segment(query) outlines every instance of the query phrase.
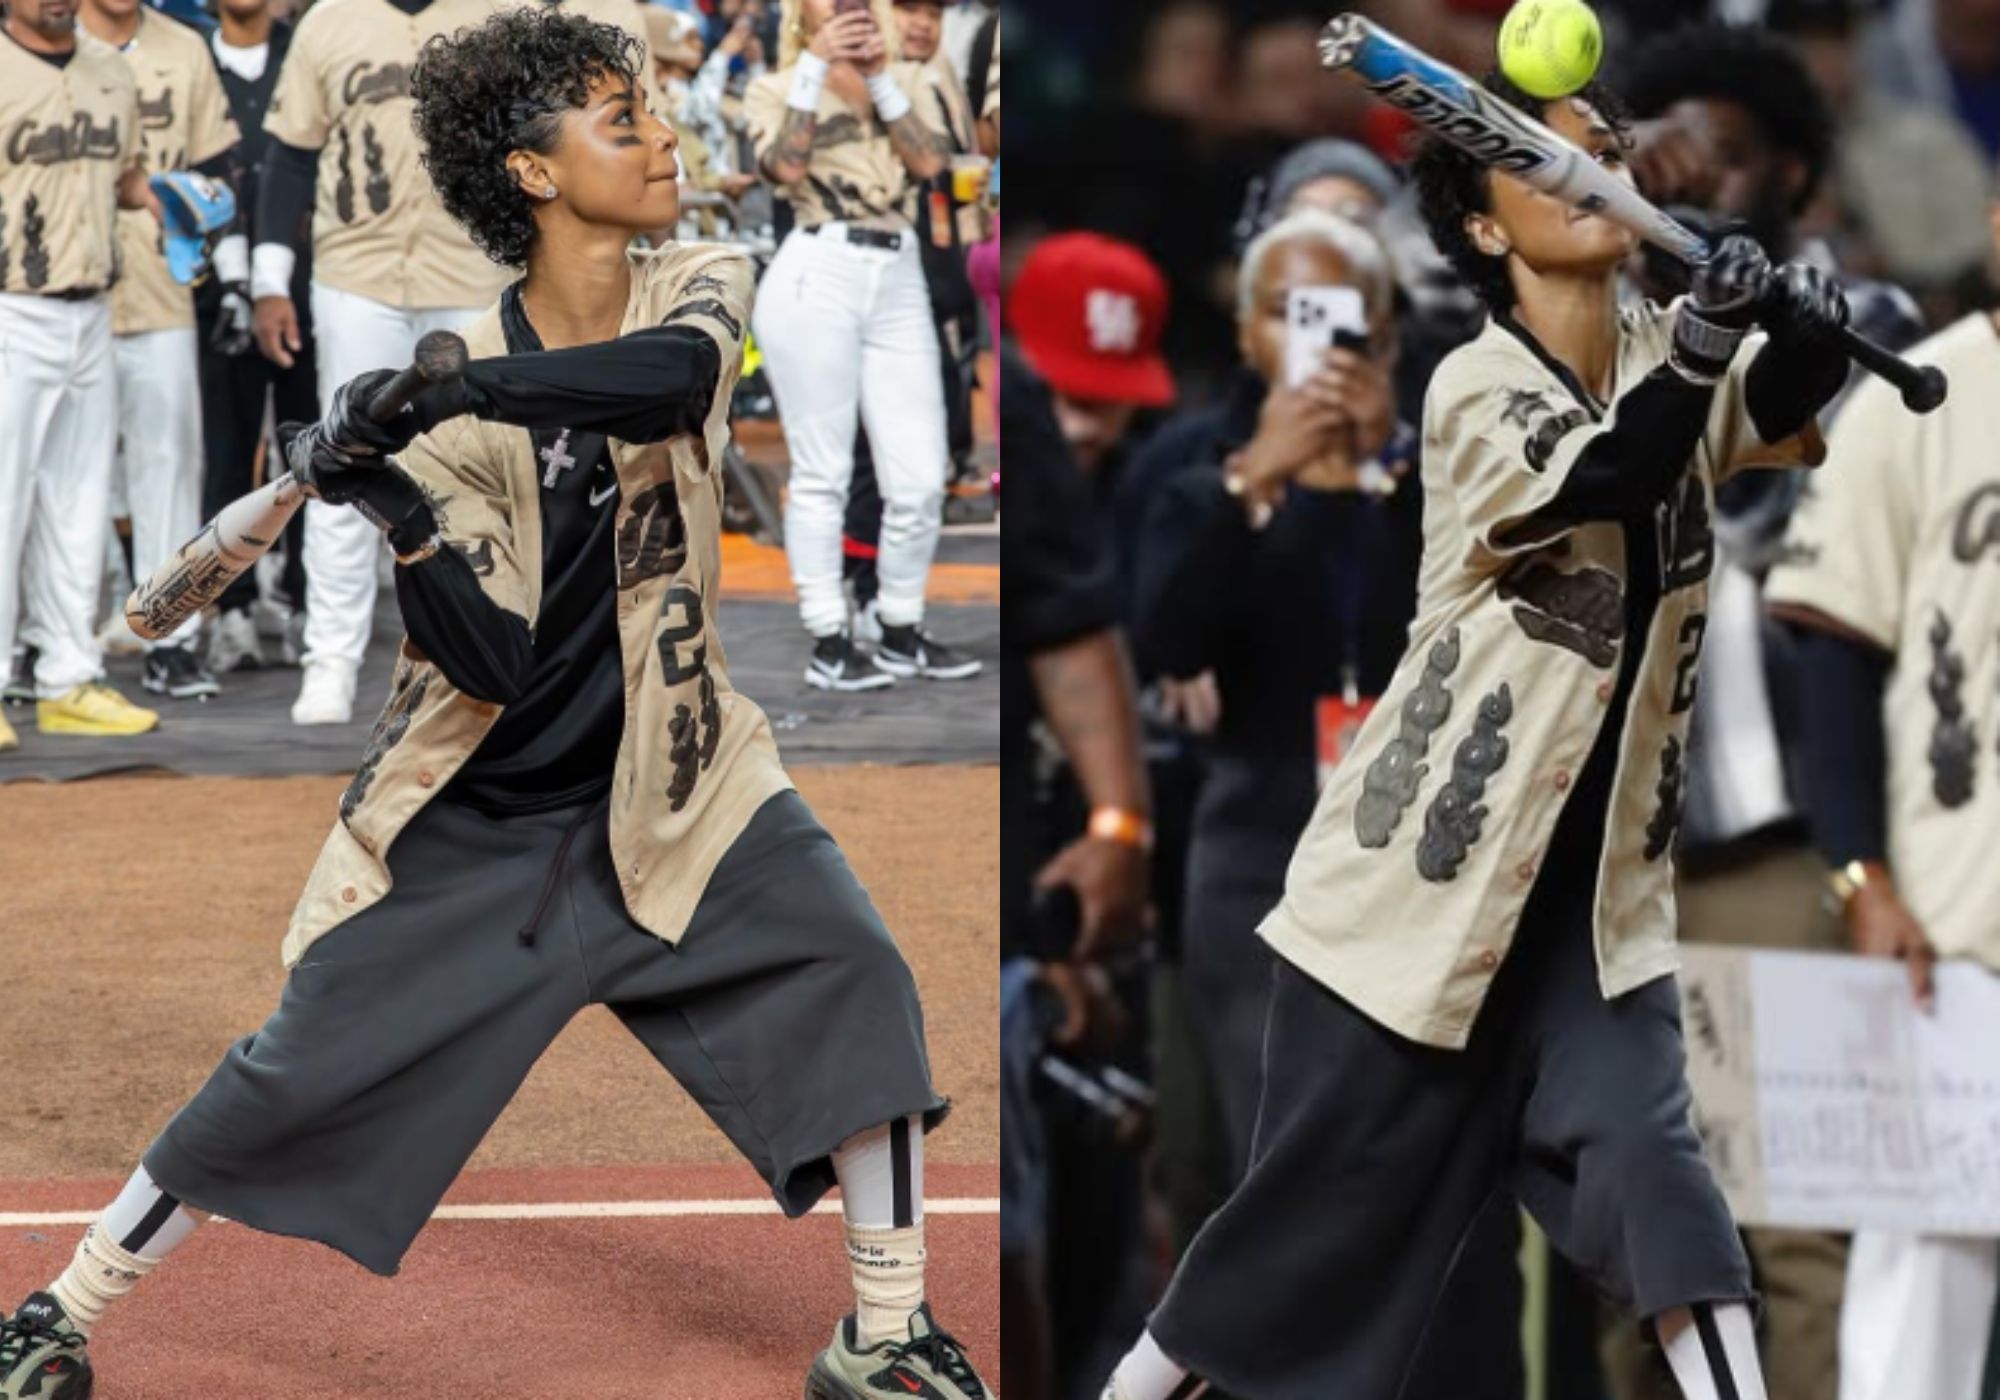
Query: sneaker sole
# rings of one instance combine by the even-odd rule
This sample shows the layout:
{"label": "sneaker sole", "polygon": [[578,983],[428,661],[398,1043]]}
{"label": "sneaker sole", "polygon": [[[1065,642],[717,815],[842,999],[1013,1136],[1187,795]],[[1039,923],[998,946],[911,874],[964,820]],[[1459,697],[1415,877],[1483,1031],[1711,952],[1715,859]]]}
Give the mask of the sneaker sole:
{"label": "sneaker sole", "polygon": [[34,704],[39,697],[33,694],[10,691],[0,695],[0,702],[10,707],[22,707]]}
{"label": "sneaker sole", "polygon": [[961,663],[950,667],[931,667],[906,658],[890,656],[877,651],[873,663],[881,670],[899,678],[920,678],[940,680],[966,679],[979,674],[983,668],[983,663],[975,660]]}
{"label": "sneaker sole", "polygon": [[866,675],[846,680],[831,678],[809,668],[805,675],[806,682],[816,688],[829,691],[847,693],[887,688],[894,683],[892,676],[880,675],[870,676]]}
{"label": "sneaker sole", "polygon": [[823,1359],[816,1359],[807,1376],[803,1392],[803,1400],[855,1400],[863,1395],[831,1372],[825,1366]]}

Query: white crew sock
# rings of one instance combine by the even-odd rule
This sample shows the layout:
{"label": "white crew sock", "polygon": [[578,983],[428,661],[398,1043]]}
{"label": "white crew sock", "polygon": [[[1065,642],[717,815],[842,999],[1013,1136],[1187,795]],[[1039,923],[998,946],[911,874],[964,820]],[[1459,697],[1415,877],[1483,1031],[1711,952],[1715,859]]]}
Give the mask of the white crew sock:
{"label": "white crew sock", "polygon": [[1767,1400],[1750,1311],[1744,1303],[1700,1304],[1663,1315],[1669,1318],[1682,1312],[1690,1315],[1690,1324],[1680,1328],[1664,1346],[1669,1366],[1686,1400]]}
{"label": "white crew sock", "polygon": [[108,1209],[86,1231],[68,1268],[49,1288],[75,1326],[88,1335],[112,1303],[130,1293],[145,1275],[191,1234],[199,1222],[176,1199],[159,1188],[141,1166]]}
{"label": "white crew sock", "polygon": [[922,1215],[922,1123],[913,1115],[852,1136],[832,1153],[832,1160],[842,1192],[848,1251],[857,1299],[856,1321],[857,1343],[864,1351],[884,1341],[908,1338],[910,1315],[923,1304],[925,1251]]}
{"label": "white crew sock", "polygon": [[1208,1393],[1210,1386],[1165,1355],[1147,1331],[1118,1366],[1105,1392],[1103,1400],[1193,1400]]}

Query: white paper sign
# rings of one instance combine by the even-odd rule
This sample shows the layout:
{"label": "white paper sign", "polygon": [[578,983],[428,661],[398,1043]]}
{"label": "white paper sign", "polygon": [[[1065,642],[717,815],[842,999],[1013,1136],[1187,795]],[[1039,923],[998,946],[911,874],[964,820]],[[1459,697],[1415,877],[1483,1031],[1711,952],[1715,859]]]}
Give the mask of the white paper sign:
{"label": "white paper sign", "polygon": [[1682,978],[1683,1018],[1698,1126],[1731,1206],[1742,1223],[1840,1230],[1863,1228],[1979,1236],[2000,1236],[2000,978],[1963,962],[1938,966],[1936,1017],[1918,1012],[1901,964],[1849,956],[1686,946]]}

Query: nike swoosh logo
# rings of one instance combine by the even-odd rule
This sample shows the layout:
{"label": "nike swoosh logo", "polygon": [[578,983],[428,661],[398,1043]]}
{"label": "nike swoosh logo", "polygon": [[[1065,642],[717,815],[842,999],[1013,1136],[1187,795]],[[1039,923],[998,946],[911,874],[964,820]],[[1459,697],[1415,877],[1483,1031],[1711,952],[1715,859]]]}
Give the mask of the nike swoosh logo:
{"label": "nike swoosh logo", "polygon": [[589,505],[595,507],[610,499],[618,491],[618,485],[614,482],[600,495],[594,491],[590,494],[588,499]]}

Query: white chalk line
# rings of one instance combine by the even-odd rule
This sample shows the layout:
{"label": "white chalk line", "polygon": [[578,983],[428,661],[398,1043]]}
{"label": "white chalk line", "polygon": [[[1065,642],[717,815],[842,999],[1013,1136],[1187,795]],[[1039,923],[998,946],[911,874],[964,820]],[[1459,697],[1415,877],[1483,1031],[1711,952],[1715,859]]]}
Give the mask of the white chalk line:
{"label": "white chalk line", "polygon": [[[432,1219],[490,1221],[584,1219],[644,1219],[702,1217],[767,1216],[782,1214],[776,1202],[768,1199],[697,1199],[689,1200],[537,1203],[446,1204],[437,1210]],[[0,1212],[0,1229],[88,1225],[102,1212],[94,1211]],[[945,1198],[925,1201],[926,1216],[965,1216],[998,1215],[1000,1208],[999,1198]],[[822,1201],[809,1212],[816,1215],[840,1214],[838,1201]]]}

